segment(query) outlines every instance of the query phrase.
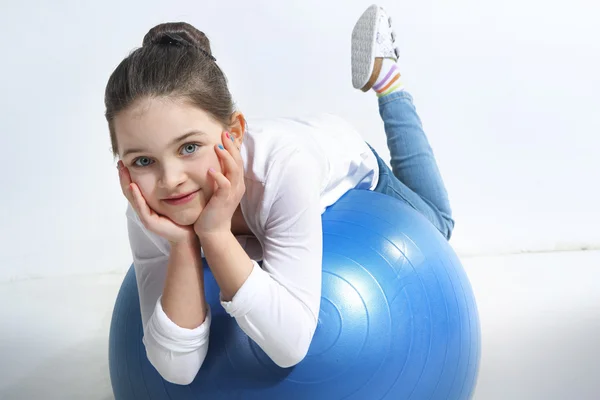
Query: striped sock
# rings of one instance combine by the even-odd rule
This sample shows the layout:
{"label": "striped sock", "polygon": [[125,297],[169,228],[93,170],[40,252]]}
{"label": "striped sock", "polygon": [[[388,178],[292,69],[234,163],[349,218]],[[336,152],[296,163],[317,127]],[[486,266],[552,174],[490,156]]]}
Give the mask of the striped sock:
{"label": "striped sock", "polygon": [[383,61],[382,67],[376,82],[372,88],[376,93],[377,97],[382,97],[397,91],[403,90],[403,84],[400,78],[400,72],[394,59],[385,58]]}

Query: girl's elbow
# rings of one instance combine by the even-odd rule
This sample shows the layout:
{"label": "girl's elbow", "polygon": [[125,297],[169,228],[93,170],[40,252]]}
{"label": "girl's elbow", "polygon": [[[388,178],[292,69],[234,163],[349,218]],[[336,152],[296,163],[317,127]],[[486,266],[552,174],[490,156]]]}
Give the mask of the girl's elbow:
{"label": "girl's elbow", "polygon": [[191,353],[176,355],[169,353],[168,354],[161,351],[156,351],[148,350],[147,355],[149,361],[163,379],[168,382],[179,385],[188,385],[193,382],[203,363],[206,353],[197,351]]}
{"label": "girl's elbow", "polygon": [[198,371],[191,371],[193,370],[175,372],[171,370],[167,370],[166,372],[160,373],[164,380],[173,384],[180,385],[188,385],[192,383],[197,375]]}
{"label": "girl's elbow", "polygon": [[306,356],[310,348],[316,327],[316,323],[305,330],[301,337],[297,338],[293,343],[288,343],[278,356],[272,358],[276,365],[282,368],[290,368],[300,363]]}
{"label": "girl's elbow", "polygon": [[282,368],[289,368],[293,367],[301,362],[306,356],[308,352],[309,346],[296,347],[288,349],[284,354],[273,358],[274,363]]}

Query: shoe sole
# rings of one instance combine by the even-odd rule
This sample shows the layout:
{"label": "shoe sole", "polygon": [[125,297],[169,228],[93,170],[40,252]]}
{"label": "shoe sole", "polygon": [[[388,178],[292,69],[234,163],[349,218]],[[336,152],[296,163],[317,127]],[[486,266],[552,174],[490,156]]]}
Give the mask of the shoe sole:
{"label": "shoe sole", "polygon": [[375,59],[374,55],[377,27],[377,23],[379,15],[379,7],[376,5],[372,5],[364,12],[354,26],[352,33],[352,50],[351,54],[352,76],[352,81],[354,88],[365,91],[370,88],[367,87],[375,66]]}

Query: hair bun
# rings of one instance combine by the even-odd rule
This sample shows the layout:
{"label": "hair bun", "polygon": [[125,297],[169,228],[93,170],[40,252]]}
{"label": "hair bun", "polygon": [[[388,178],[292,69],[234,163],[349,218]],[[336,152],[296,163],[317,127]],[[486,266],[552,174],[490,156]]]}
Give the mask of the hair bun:
{"label": "hair bun", "polygon": [[143,42],[143,46],[160,45],[191,46],[199,49],[209,57],[216,61],[211,51],[210,42],[206,35],[188,23],[182,22],[174,22],[168,23],[160,24],[152,28],[144,37]]}

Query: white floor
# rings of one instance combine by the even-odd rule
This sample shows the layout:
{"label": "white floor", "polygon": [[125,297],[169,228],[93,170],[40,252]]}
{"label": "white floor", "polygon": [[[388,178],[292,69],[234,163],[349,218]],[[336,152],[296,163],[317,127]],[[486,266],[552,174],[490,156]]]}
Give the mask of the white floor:
{"label": "white floor", "polygon": [[[552,253],[481,258],[467,258],[463,260],[477,296],[482,326],[482,356],[480,374],[475,400],[500,400],[575,400],[600,399],[600,251],[572,253]],[[121,274],[103,276],[37,280],[0,284],[0,320],[4,321],[0,333],[0,400],[70,399],[99,400],[112,399],[107,367],[107,338],[113,303],[122,279]]]}

